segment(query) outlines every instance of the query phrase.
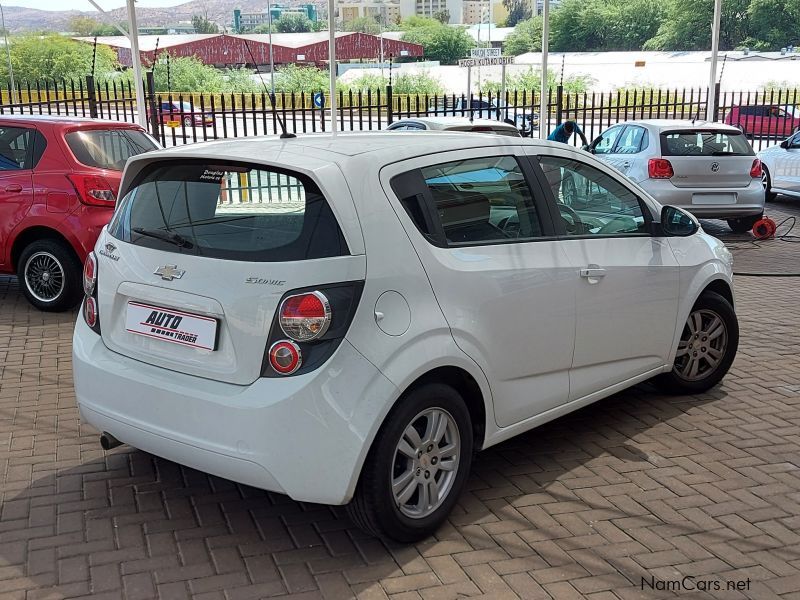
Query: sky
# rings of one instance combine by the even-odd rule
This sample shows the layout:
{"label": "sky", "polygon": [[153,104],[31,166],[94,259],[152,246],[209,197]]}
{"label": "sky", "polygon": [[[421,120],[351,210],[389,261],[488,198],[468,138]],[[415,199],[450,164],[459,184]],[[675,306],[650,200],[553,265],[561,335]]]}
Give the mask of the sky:
{"label": "sky", "polygon": [[[5,6],[20,6],[45,10],[70,10],[93,11],[95,10],[89,2],[85,0],[7,0],[2,3]],[[137,0],[136,6],[154,6],[158,7],[173,6],[184,3],[189,0]],[[125,0],[94,0],[105,10],[109,10],[120,7],[125,5]]]}

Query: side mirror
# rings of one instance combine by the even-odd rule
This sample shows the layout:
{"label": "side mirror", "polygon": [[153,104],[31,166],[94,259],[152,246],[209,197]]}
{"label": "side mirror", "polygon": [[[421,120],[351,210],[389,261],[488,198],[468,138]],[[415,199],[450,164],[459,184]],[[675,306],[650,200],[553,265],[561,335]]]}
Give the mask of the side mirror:
{"label": "side mirror", "polygon": [[687,237],[693,235],[699,231],[700,227],[699,223],[694,216],[682,209],[674,206],[667,205],[662,208],[660,219],[660,226],[664,235],[671,237]]}
{"label": "side mirror", "polygon": [[780,147],[784,149],[788,149],[789,147],[789,140],[784,140],[780,143]]}

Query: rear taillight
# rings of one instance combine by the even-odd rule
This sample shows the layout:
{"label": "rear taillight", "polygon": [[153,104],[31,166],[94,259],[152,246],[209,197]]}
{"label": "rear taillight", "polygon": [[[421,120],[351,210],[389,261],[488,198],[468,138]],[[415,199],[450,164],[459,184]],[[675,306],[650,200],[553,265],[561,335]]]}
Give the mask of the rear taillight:
{"label": "rear taillight", "polygon": [[760,179],[762,176],[762,164],[760,160],[756,158],[753,162],[751,167],[750,174],[751,177]]}
{"label": "rear taillight", "polygon": [[97,306],[95,298],[91,296],[87,296],[84,301],[83,310],[84,317],[86,322],[89,327],[94,329],[97,324]]}
{"label": "rear taillight", "polygon": [[96,175],[74,174],[69,174],[68,177],[72,183],[78,195],[80,201],[84,204],[92,206],[114,207],[116,202],[116,194],[113,187],[104,177]]}
{"label": "rear taillight", "polygon": [[662,158],[651,158],[648,163],[648,174],[650,179],[671,179],[674,175],[674,171],[670,161]]}
{"label": "rear taillight", "polygon": [[307,293],[287,297],[280,305],[279,316],[280,327],[287,336],[296,341],[303,342],[311,341],[324,335],[328,328],[332,318],[331,307],[325,295],[317,290]]}
{"label": "rear taillight", "polygon": [[83,273],[83,287],[86,296],[91,296],[93,295],[96,283],[97,269],[97,261],[94,252],[90,252],[85,261]]}
{"label": "rear taillight", "polygon": [[100,325],[98,315],[97,286],[98,272],[98,265],[97,258],[94,252],[90,252],[84,264],[83,275],[83,285],[85,296],[83,306],[83,315],[87,325],[96,333],[100,335]]}
{"label": "rear taillight", "polygon": [[353,319],[363,288],[363,280],[294,290],[288,292],[279,302],[266,345],[262,367],[262,377],[280,377],[294,374],[298,375],[315,370],[330,358],[343,339]]}
{"label": "rear taillight", "polygon": [[302,356],[300,348],[294,342],[286,340],[275,342],[268,351],[270,364],[275,371],[282,375],[288,375],[293,373],[299,369],[302,363]]}

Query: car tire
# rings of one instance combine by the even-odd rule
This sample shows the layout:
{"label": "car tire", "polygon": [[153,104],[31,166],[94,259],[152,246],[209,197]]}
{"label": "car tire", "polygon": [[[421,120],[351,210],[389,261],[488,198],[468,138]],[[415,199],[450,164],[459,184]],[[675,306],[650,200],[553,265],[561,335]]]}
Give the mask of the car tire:
{"label": "car tire", "polygon": [[[445,384],[429,383],[414,389],[398,402],[383,424],[375,439],[363,467],[354,497],[347,507],[347,512],[354,523],[362,529],[380,538],[405,543],[421,540],[433,534],[446,519],[457,501],[469,474],[473,451],[473,431],[469,411],[458,392]],[[426,501],[433,491],[433,484],[444,495],[434,504]],[[430,428],[440,437],[426,436]]]}
{"label": "car tire", "polygon": [[755,223],[763,217],[763,214],[733,219],[728,219],[727,224],[734,233],[745,233],[751,230]]}
{"label": "car tire", "polygon": [[771,177],[769,173],[768,169],[762,162],[762,184],[764,188],[765,194],[765,201],[769,202],[775,200],[777,196],[777,193],[771,191]]}
{"label": "car tire", "polygon": [[17,273],[23,293],[29,302],[40,310],[50,312],[62,312],[75,307],[81,299],[82,285],[82,265],[72,249],[62,242],[50,239],[36,240],[23,249],[17,264]]}
{"label": "car tire", "polygon": [[718,384],[727,373],[735,357],[738,348],[739,334],[738,320],[733,307],[727,299],[714,292],[706,291],[699,298],[692,309],[682,332],[674,365],[672,370],[656,377],[654,382],[667,392],[678,394],[695,394],[705,392]]}

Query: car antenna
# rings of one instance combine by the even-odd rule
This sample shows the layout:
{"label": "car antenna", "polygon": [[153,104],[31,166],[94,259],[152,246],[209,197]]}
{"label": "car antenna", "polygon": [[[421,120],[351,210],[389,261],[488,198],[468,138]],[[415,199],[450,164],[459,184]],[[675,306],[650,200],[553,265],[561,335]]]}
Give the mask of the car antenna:
{"label": "car antenna", "polygon": [[[280,139],[289,139],[298,137],[295,134],[287,132],[285,124],[282,118],[275,109],[275,96],[274,91],[270,92],[267,88],[266,84],[263,79],[259,77],[265,92],[270,99],[272,107],[273,113],[282,130],[280,137]],[[249,46],[248,40],[244,39],[245,46],[256,70],[258,73],[258,68],[252,52]],[[270,47],[270,52],[273,50]]]}

